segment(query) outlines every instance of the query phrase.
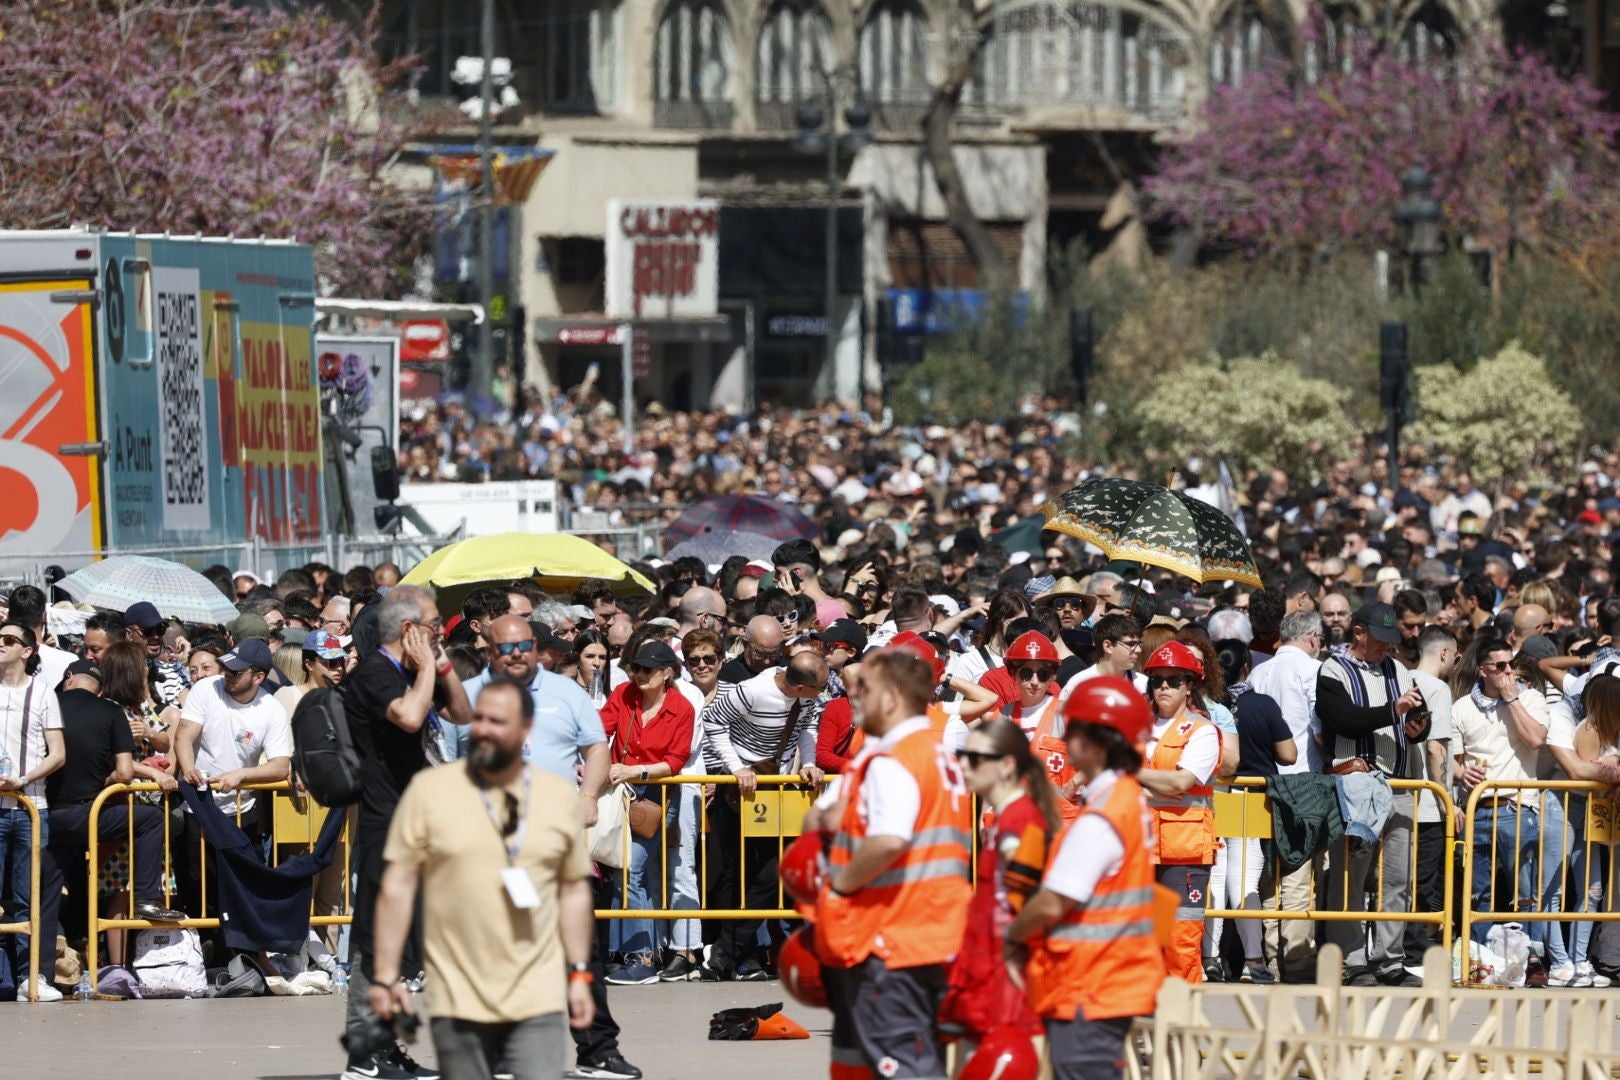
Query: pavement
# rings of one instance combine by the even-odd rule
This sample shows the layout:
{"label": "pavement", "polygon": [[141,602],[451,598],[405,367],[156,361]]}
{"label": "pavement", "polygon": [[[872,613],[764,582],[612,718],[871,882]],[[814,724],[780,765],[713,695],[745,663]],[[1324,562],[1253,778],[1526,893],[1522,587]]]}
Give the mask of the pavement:
{"label": "pavement", "polygon": [[[345,1061],[338,1042],[345,999],[336,995],[298,998],[66,1002],[0,1006],[4,1027],[4,1076],[18,1080],[173,1080],[176,1076],[212,1080],[325,1080],[336,1076]],[[708,1080],[731,1076],[765,1076],[772,1080],[795,1080],[826,1076],[831,1014],[786,1000],[777,983],[666,984],[611,989],[609,1002],[622,1029],[621,1047],[627,1059],[641,1068],[647,1080]],[[719,1009],[766,1004],[785,1000],[784,1012],[812,1033],[807,1041],[736,1043],[707,1041],[708,1017]],[[411,1053],[424,1063],[434,1060],[426,1026]]]}

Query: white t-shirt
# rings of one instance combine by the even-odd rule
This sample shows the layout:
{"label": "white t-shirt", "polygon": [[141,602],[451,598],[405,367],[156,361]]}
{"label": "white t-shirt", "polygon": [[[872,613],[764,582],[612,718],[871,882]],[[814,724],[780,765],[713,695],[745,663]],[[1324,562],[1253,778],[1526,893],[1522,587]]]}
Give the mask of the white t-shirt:
{"label": "white t-shirt", "polygon": [[[1125,852],[1122,840],[1107,819],[1102,814],[1082,814],[1069,829],[1043,875],[1042,886],[1078,903],[1088,902],[1099,881],[1106,876],[1118,873],[1121,868]],[[1106,800],[1118,778],[1117,772],[1109,770],[1098,775],[1085,790],[1086,805],[1096,805]]]}
{"label": "white t-shirt", "polygon": [[[1177,767],[1190,771],[1200,785],[1207,784],[1214,773],[1219,762],[1221,748],[1219,732],[1212,723],[1205,722],[1205,726],[1198,730],[1184,748]],[[1150,757],[1160,740],[1173,724],[1188,720],[1189,716],[1167,719],[1155,719],[1147,746],[1147,753]]]}
{"label": "white t-shirt", "polygon": [[[948,661],[946,675],[976,684],[991,670],[1005,666],[1002,657],[976,646],[962,653],[956,654]],[[988,662],[985,656],[988,652],[989,656]]]}
{"label": "white t-shirt", "polygon": [[[261,689],[252,703],[243,705],[227,694],[222,676],[212,676],[193,685],[181,714],[183,719],[200,725],[202,729],[195,751],[196,769],[208,778],[231,771],[256,766],[261,759],[290,758],[293,752],[293,741],[289,719],[282,705]],[[255,792],[225,793],[214,791],[214,799],[223,811],[234,813],[239,805],[244,813],[254,806]]]}
{"label": "white t-shirt", "polygon": [[[696,774],[700,772],[704,732],[702,722],[694,722],[690,754],[681,771],[686,774]],[[675,687],[693,708],[694,717],[700,717],[706,704],[703,692],[689,679],[683,677],[675,679]]]}
{"label": "white t-shirt", "polygon": [[[1029,708],[1025,708],[1015,702],[1010,708],[1009,718],[1016,722],[1025,735],[1032,738],[1038,735],[1062,735],[1062,712],[1061,707],[1054,713],[1054,719],[1046,723],[1047,730],[1036,731],[1045,718],[1052,701],[1051,696],[1043,695],[1041,699]],[[1056,732],[1051,731],[1054,721],[1060,729]]]}
{"label": "white t-shirt", "polygon": [[1547,699],[1548,711],[1548,728],[1545,743],[1540,752],[1538,763],[1538,779],[1565,780],[1569,778],[1551,752],[1551,747],[1563,749],[1576,756],[1576,731],[1578,724],[1573,711],[1561,696],[1549,695]]}
{"label": "white t-shirt", "polygon": [[[1060,712],[1066,707],[1070,698],[1078,686],[1085,681],[1098,677],[1102,674],[1099,665],[1093,665],[1080,671],[1064,684],[1059,694]],[[1136,689],[1146,697],[1148,693],[1145,674],[1133,671],[1128,676]]]}
{"label": "white t-shirt", "polygon": [[[41,671],[17,687],[0,685],[0,775],[20,776],[36,766],[47,755],[46,730],[61,730],[63,726],[56,693]],[[46,781],[42,779],[26,785],[24,792],[40,810],[47,809]],[[0,799],[0,807],[16,807],[16,802]],[[23,715],[25,699],[29,715],[25,726]],[[33,684],[32,697],[28,697],[29,682]]]}
{"label": "white t-shirt", "polygon": [[40,665],[36,674],[41,680],[41,686],[53,692],[59,687],[66,673],[67,666],[80,658],[73,653],[49,645],[41,644],[38,650]]}
{"label": "white t-shirt", "polygon": [[[1454,767],[1452,748],[1453,736],[1451,716],[1453,700],[1449,688],[1445,682],[1420,670],[1413,670],[1413,678],[1431,713],[1430,733],[1426,741],[1447,743],[1444,753],[1445,769],[1441,776],[1432,775],[1426,751],[1423,760],[1423,777],[1439,785],[1444,789],[1451,790]],[[1423,792],[1419,799],[1417,821],[1423,823],[1438,823],[1442,821],[1440,804],[1433,792]]]}

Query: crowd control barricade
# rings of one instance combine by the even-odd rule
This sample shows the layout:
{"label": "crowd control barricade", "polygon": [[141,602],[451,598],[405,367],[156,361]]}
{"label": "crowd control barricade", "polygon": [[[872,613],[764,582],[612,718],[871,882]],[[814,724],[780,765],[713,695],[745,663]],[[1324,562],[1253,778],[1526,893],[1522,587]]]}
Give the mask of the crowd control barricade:
{"label": "crowd control barricade", "polygon": [[[161,877],[163,905],[174,908],[176,858],[181,858],[180,800],[153,782],[108,785],[93,801],[88,821],[87,941],[85,965],[93,984],[99,980],[100,934],[105,931],[138,930],[177,926],[212,930],[222,926],[218,913],[207,910],[209,863],[206,838],[198,837],[198,892],[201,906],[195,915],[175,923],[158,923],[126,916],[134,912],[135,813],[128,813],[122,842],[131,864],[124,916],[104,916],[101,889],[105,868],[102,856],[109,843],[101,838],[100,817],[109,803],[134,804],[137,799],[154,799],[163,816]],[[284,850],[313,847],[329,811],[284,782],[243,785],[241,790],[252,791],[258,804],[269,803],[264,835],[269,839],[270,865],[279,865]],[[329,872],[342,899],[338,911],[321,915],[313,910],[319,898],[312,898],[311,927],[346,925],[352,921],[352,900],[348,867],[353,817],[345,824],[334,851],[333,870],[317,875],[317,882]],[[235,816],[240,825],[240,809]]]}
{"label": "crowd control barricade", "polygon": [[[1218,786],[1214,796],[1215,831],[1225,848],[1225,874],[1238,880],[1241,896],[1258,893],[1259,907],[1230,906],[1227,889],[1212,877],[1206,896],[1206,918],[1277,922],[1335,922],[1420,924],[1436,927],[1441,944],[1451,949],[1453,928],[1454,862],[1451,856],[1456,835],[1454,804],[1444,787],[1427,780],[1390,780],[1394,812],[1416,820],[1420,800],[1429,796],[1438,801],[1442,838],[1421,839],[1415,823],[1403,867],[1408,885],[1407,902],[1401,910],[1383,909],[1385,875],[1398,872],[1387,846],[1381,844],[1377,861],[1369,868],[1365,881],[1366,910],[1357,910],[1350,881],[1350,865],[1333,863],[1343,844],[1337,842],[1313,862],[1317,869],[1307,905],[1284,908],[1279,882],[1283,876],[1279,858],[1273,846],[1273,815],[1265,777],[1239,777]],[[1439,911],[1421,911],[1416,887],[1421,843],[1443,843],[1444,889]],[[1260,853],[1259,882],[1254,881],[1254,861],[1243,856],[1247,843],[1258,842]],[[1337,892],[1346,902],[1330,907],[1327,902],[1333,875],[1341,875]],[[1268,954],[1277,944],[1268,940]],[[1309,951],[1316,951],[1313,936]]]}
{"label": "crowd control barricade", "polygon": [[[0,791],[0,798],[15,802],[28,816],[30,822],[29,887],[28,919],[24,921],[12,921],[0,923],[0,934],[28,934],[29,976],[24,987],[20,982],[17,988],[18,998],[37,1002],[37,976],[41,974],[40,959],[41,855],[42,842],[39,812],[33,801],[20,791]],[[55,941],[48,943],[51,971],[55,966]]]}
{"label": "crowd control barricade", "polygon": [[[645,789],[661,810],[661,823],[655,850],[660,863],[661,894],[651,908],[630,908],[630,873],[619,872],[616,893],[620,906],[596,910],[597,918],[667,920],[696,919],[786,919],[799,917],[778,880],[775,908],[748,907],[747,901],[751,845],[757,860],[762,848],[774,848],[776,859],[803,831],[803,820],[821,789],[796,775],[764,775],[757,777],[757,788],[751,800],[738,798],[740,826],[737,849],[722,852],[711,819],[711,800],[734,797],[737,781],[732,775],[681,775],[630,784]],[[698,894],[696,907],[678,907],[673,892],[673,871],[681,845],[680,813],[696,808],[698,819],[694,857]],[[739,907],[711,907],[709,894],[714,860],[736,857]],[[623,863],[630,866],[630,846],[635,842],[627,825]],[[682,793],[697,788],[697,800],[682,800]]]}
{"label": "crowd control barricade", "polygon": [[[1571,949],[1579,936],[1589,943],[1594,924],[1620,922],[1615,900],[1616,846],[1620,841],[1620,804],[1613,787],[1593,782],[1567,780],[1513,781],[1487,780],[1471,791],[1466,805],[1462,879],[1458,888],[1462,943],[1461,981],[1474,981],[1473,936],[1481,924],[1519,923],[1534,941],[1545,934],[1561,933],[1563,924],[1572,924]],[[1483,878],[1484,889],[1475,889],[1475,876]],[[1549,970],[1552,959],[1542,951]]]}

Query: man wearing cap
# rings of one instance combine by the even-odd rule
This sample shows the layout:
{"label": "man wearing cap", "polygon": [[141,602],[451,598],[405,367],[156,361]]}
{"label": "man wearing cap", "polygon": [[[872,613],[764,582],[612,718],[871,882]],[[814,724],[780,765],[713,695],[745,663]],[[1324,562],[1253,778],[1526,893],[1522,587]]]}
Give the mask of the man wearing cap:
{"label": "man wearing cap", "polygon": [[148,658],[148,667],[154,674],[155,691],[163,706],[177,704],[180,696],[189,685],[189,678],[183,663],[162,660],[163,640],[168,623],[151,602],[141,601],[128,608],[124,614],[126,639],[145,645]]}
{"label": "man wearing cap", "polygon": [[[65,873],[72,871],[81,883],[91,806],[104,787],[136,780],[133,737],[122,707],[99,697],[101,671],[94,662],[80,659],[69,665],[65,683],[57,695],[67,762],[45,780],[50,809],[50,831],[41,871],[41,936],[44,941],[55,941]],[[98,817],[98,838],[105,843],[117,842],[133,831],[134,847],[132,864],[135,905],[131,918],[172,923],[185,915],[162,906],[163,813],[158,807],[131,800],[109,799]],[[165,778],[171,790],[175,781]]]}
{"label": "man wearing cap", "polygon": [[[1317,678],[1316,711],[1320,721],[1325,754],[1331,771],[1340,775],[1376,771],[1391,779],[1418,779],[1424,775],[1423,744],[1430,731],[1428,712],[1411,672],[1389,654],[1401,640],[1396,611],[1386,603],[1364,604],[1352,617],[1350,648],[1323,661]],[[1361,912],[1374,874],[1381,873],[1382,888],[1376,911],[1401,912],[1410,910],[1413,820],[1411,799],[1395,798],[1378,843],[1350,845],[1348,836],[1332,850],[1326,909]],[[1329,922],[1325,934],[1344,950],[1347,985],[1416,985],[1419,981],[1406,971],[1402,927],[1397,923],[1379,921],[1373,925],[1369,949],[1367,928],[1358,922]]]}
{"label": "man wearing cap", "polygon": [[1065,576],[1056,581],[1052,587],[1035,598],[1035,604],[1050,607],[1055,611],[1064,630],[1074,630],[1084,625],[1098,605],[1098,598],[1085,593],[1074,578]]}
{"label": "man wearing cap", "polygon": [[[219,659],[223,673],[200,681],[187,696],[173,744],[181,779],[196,786],[211,787],[216,803],[228,815],[235,816],[242,831],[256,840],[264,833],[265,818],[256,792],[242,790],[246,784],[279,782],[289,778],[293,741],[287,713],[263,686],[274,661],[264,640],[249,637]],[[199,826],[188,812],[185,821],[185,865],[190,874],[193,899],[200,899]],[[210,915],[218,912],[209,904]]]}

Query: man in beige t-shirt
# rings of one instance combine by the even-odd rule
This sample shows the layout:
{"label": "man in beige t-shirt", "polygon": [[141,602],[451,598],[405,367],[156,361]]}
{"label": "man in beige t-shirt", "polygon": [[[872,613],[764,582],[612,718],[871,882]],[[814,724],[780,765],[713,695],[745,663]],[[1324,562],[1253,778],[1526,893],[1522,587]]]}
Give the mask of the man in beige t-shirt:
{"label": "man in beige t-shirt", "polygon": [[503,1062],[521,1080],[553,1080],[562,1074],[569,1040],[562,1021],[565,1007],[572,1027],[588,1028],[594,1012],[588,966],[592,928],[591,869],[575,809],[578,797],[569,783],[523,763],[521,751],[533,720],[533,698],[524,684],[498,677],[482,688],[473,707],[468,759],[421,772],[410,782],[392,819],[385,850],[385,869],[376,909],[374,974],[368,1001],[381,1018],[412,1010],[409,990],[399,978],[399,963],[417,889],[421,885],[429,1014],[438,1062],[446,1080],[488,1075]]}

